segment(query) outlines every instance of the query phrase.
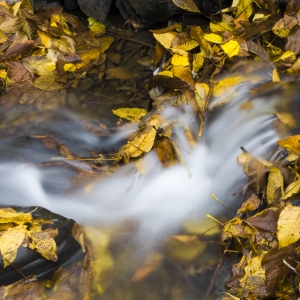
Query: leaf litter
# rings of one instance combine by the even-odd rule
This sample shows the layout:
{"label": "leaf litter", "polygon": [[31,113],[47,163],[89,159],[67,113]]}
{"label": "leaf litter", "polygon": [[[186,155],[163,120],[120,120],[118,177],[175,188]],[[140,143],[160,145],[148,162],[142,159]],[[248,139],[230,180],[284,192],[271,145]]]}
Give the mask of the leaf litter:
{"label": "leaf litter", "polygon": [[[34,11],[29,1],[24,0],[11,5],[1,2],[0,9],[3,13],[0,24],[0,51],[3,61],[0,65],[1,105],[9,108],[18,104],[35,106],[38,111],[68,105],[77,111],[83,105],[94,110],[93,103],[105,105],[105,100],[116,106],[110,113],[119,117],[118,125],[122,126],[126,121],[139,123],[138,131],[115,153],[91,153],[92,157],[84,157],[74,153],[51,136],[31,136],[43,141],[45,146],[59,152],[67,160],[80,160],[91,167],[94,173],[110,174],[120,164],[141,159],[145,153],[155,149],[163,166],[168,167],[181,162],[180,154],[172,135],[179,122],[165,120],[160,113],[167,107],[188,103],[192,106],[199,121],[198,136],[187,127],[179,124],[191,144],[195,144],[203,132],[204,116],[211,98],[234,93],[236,87],[244,81],[243,75],[216,81],[217,75],[241,59],[249,62],[257,60],[269,63],[273,69],[273,81],[279,83],[286,74],[297,77],[300,69],[299,30],[300,9],[298,1],[290,0],[285,9],[278,7],[275,1],[266,2],[245,0],[233,1],[232,7],[224,9],[203,28],[196,25],[190,26],[176,22],[165,28],[150,30],[156,42],[155,46],[146,42],[134,41],[134,47],[121,58],[126,49],[121,46],[135,34],[123,31],[118,32],[90,18],[84,22],[77,17],[64,13],[61,7]],[[242,254],[240,262],[234,265],[232,278],[228,283],[228,295],[234,299],[261,299],[272,297],[286,299],[297,296],[300,279],[298,270],[299,208],[292,205],[300,191],[299,171],[297,167],[300,153],[298,134],[285,139],[278,141],[278,145],[289,153],[284,162],[262,162],[243,149],[244,153],[238,158],[248,179],[246,198],[236,217],[224,225],[222,241],[236,240],[231,249]],[[41,225],[44,221],[33,220],[29,213],[18,213],[11,209],[1,210],[0,224],[1,254],[5,268],[14,262],[19,247],[28,247],[50,260],[57,260],[55,240],[56,230],[42,230]],[[72,271],[62,268],[56,271],[51,282],[36,283],[36,278],[32,277],[16,284],[0,288],[7,300],[16,295],[24,298],[35,289],[35,295],[43,294],[46,285],[53,287],[55,298],[65,295],[58,287],[75,286],[69,276]],[[198,258],[207,245],[194,236],[195,226],[191,226],[186,235],[169,237],[166,241],[167,258],[186,266],[186,262]],[[92,262],[103,272],[93,276],[99,278],[112,268],[114,262],[108,250],[110,236],[102,232],[98,239],[98,260]],[[133,273],[132,282],[142,281],[163,264],[165,257],[159,253],[152,253]],[[150,66],[145,61],[153,61],[158,74],[151,77],[150,72],[134,71],[125,61],[136,54],[144,56],[141,65]],[[110,134],[110,129],[103,123],[84,122],[84,128],[101,136]],[[172,0],[176,6],[189,12],[203,14],[192,0]],[[92,84],[90,78],[99,80],[101,87],[94,89],[88,100],[84,94],[80,100],[71,90],[77,88],[85,94]],[[89,284],[91,275],[81,266],[75,266],[77,277],[83,278]],[[106,99],[102,89],[110,81],[114,82],[109,86],[115,88],[115,97]],[[148,100],[156,114],[147,114],[147,106],[134,98]],[[83,234],[81,230],[76,235],[82,246],[91,251],[91,245],[85,247]],[[118,100],[124,91],[132,97],[132,101]],[[148,89],[151,99],[137,89],[137,85]],[[80,290],[83,299],[89,299],[88,292],[81,285]],[[47,102],[54,94],[58,95],[55,102]],[[23,126],[26,120],[21,120],[15,126]],[[99,103],[91,97],[102,98]],[[222,106],[228,99],[217,103]],[[281,122],[285,116],[277,116]]]}

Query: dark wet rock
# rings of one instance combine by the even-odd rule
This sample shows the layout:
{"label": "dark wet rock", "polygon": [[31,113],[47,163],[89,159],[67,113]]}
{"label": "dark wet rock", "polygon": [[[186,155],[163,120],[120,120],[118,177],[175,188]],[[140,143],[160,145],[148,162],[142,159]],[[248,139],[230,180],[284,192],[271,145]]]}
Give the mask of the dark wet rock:
{"label": "dark wet rock", "polygon": [[[30,207],[8,206],[19,212],[32,212],[32,216],[37,219],[51,220],[53,224],[43,224],[43,230],[50,228],[58,229],[58,235],[54,238],[57,248],[56,252],[58,257],[58,261],[51,261],[46,259],[35,251],[24,247],[19,247],[17,256],[13,263],[5,268],[3,266],[3,262],[2,257],[0,263],[0,286],[11,284],[19,280],[24,279],[24,276],[28,277],[34,275],[39,279],[49,278],[59,266],[67,266],[78,260],[82,259],[84,254],[80,245],[72,235],[72,229],[75,223],[75,221],[54,213],[46,209],[39,207]],[[8,207],[2,205],[1,208]]]}
{"label": "dark wet rock", "polygon": [[111,5],[113,1],[114,0],[78,0],[78,3],[80,8],[86,15],[95,19],[101,22],[103,22],[107,17],[110,10]]}
{"label": "dark wet rock", "polygon": [[77,10],[81,8],[79,8],[78,0],[63,0],[63,4],[65,8],[69,10],[70,12],[77,11]]}

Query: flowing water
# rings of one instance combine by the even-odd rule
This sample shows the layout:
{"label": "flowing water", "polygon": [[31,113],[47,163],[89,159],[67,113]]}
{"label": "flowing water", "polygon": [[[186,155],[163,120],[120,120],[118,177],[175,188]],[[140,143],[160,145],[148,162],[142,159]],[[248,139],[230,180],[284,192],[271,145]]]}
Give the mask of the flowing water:
{"label": "flowing water", "polygon": [[[80,223],[89,227],[99,239],[104,236],[111,240],[109,259],[114,260],[114,266],[101,281],[105,288],[100,299],[202,299],[205,294],[221,253],[218,242],[218,235],[203,236],[192,262],[178,257],[171,250],[164,247],[166,237],[175,234],[186,234],[188,222],[196,222],[198,229],[193,233],[203,232],[217,224],[206,217],[207,213],[221,221],[230,216],[226,210],[209,195],[213,193],[230,208],[238,207],[242,201],[241,195],[231,196],[245,180],[242,170],[235,162],[242,146],[254,155],[266,158],[276,147],[276,140],[293,131],[279,132],[274,125],[278,122],[275,111],[296,113],[297,104],[292,104],[288,100],[294,101],[298,84],[292,84],[287,87],[251,95],[249,90],[271,80],[271,69],[267,66],[256,65],[246,76],[244,69],[237,68],[233,73],[242,73],[245,77],[245,81],[228,90],[223,99],[212,99],[202,140],[195,148],[191,148],[185,139],[180,125],[175,130],[173,138],[180,150],[186,165],[179,164],[168,169],[162,167],[155,152],[145,155],[143,162],[145,171],[140,173],[134,164],[125,165],[109,177],[92,180],[81,188],[73,189],[73,178],[76,174],[73,168],[92,171],[87,164],[80,161],[67,161],[63,164],[59,164],[63,159],[56,150],[46,149],[40,139],[32,137],[47,134],[57,137],[59,143],[67,146],[78,155],[89,156],[88,149],[98,153],[104,150],[111,151],[126,141],[128,134],[136,129],[136,125],[125,126],[110,136],[104,137],[86,131],[82,125],[83,120],[97,121],[94,115],[85,116],[77,110],[66,108],[44,110],[40,112],[25,106],[16,106],[10,109],[1,108],[2,121],[0,146],[1,150],[0,165],[0,177],[1,204],[29,206],[41,206],[75,220]],[[186,105],[179,108],[168,109],[162,113],[165,119],[175,121],[178,125],[187,124],[194,129],[198,124],[190,106]],[[145,279],[134,280],[134,272],[150,254],[165,258],[159,269]],[[219,274],[210,299],[217,299],[223,289],[222,285],[229,275],[227,272]],[[251,104],[251,108],[243,109],[243,103]],[[175,243],[174,248],[181,248]],[[182,252],[190,251],[182,248]]]}

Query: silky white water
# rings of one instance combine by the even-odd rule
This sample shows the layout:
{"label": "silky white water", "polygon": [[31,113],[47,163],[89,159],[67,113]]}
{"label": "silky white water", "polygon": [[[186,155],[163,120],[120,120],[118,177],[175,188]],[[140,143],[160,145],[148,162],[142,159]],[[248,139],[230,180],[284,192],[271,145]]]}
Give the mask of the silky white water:
{"label": "silky white water", "polygon": [[[241,145],[254,155],[263,156],[265,152],[275,146],[278,135],[273,125],[275,118],[274,112],[282,94],[272,94],[266,99],[262,97],[252,100],[252,110],[241,110],[239,106],[250,98],[249,89],[255,84],[271,81],[270,69],[265,68],[247,76],[249,80],[238,85],[226,96],[230,102],[221,108],[213,108],[205,126],[204,137],[196,147],[192,148],[187,144],[180,128],[176,129],[174,139],[179,147],[186,165],[179,164],[171,168],[163,168],[154,151],[146,155],[143,160],[145,174],[140,174],[134,164],[125,165],[112,176],[91,183],[89,187],[72,193],[65,193],[71,186],[68,176],[62,168],[39,168],[30,163],[25,163],[17,159],[27,155],[41,161],[46,161],[52,158],[59,159],[57,154],[42,153],[44,149],[33,149],[31,145],[21,145],[22,136],[5,138],[0,145],[6,158],[0,165],[0,177],[1,203],[11,205],[33,205],[42,206],[84,224],[94,225],[115,224],[125,219],[137,221],[140,234],[146,234],[149,239],[159,239],[177,230],[185,219],[192,217],[205,218],[206,213],[217,216],[225,209],[210,196],[212,192],[229,207],[240,204],[240,200],[230,197],[242,182],[243,171],[236,163],[236,158],[240,152]],[[58,134],[61,140],[75,152],[85,154],[83,149],[109,147],[135,129],[135,124],[126,131],[121,131],[104,141],[93,135],[78,129],[79,117],[67,111],[62,111],[63,119],[58,123],[54,118],[48,126],[53,135]],[[195,127],[196,119],[190,106],[186,105],[180,108],[172,108],[161,113],[166,120],[176,119],[178,124],[188,124]],[[87,165],[77,162],[78,166],[87,169]]]}
{"label": "silky white water", "polygon": [[[186,124],[197,133],[199,123],[190,105],[184,105],[178,108],[171,108],[161,112],[166,122],[171,121],[175,124],[172,139],[178,147],[186,164],[178,164],[170,168],[163,168],[154,150],[143,157],[143,172],[139,171],[134,163],[124,165],[109,177],[92,180],[80,188],[73,189],[71,179],[77,175],[72,169],[52,164],[65,160],[54,150],[46,149],[38,139],[27,137],[31,135],[51,134],[78,155],[89,156],[89,150],[99,153],[105,149],[111,151],[116,150],[127,141],[128,134],[137,130],[137,124],[126,126],[118,130],[109,137],[105,138],[86,132],[80,125],[83,117],[66,109],[35,113],[22,107],[16,108],[13,114],[6,114],[5,109],[1,111],[4,115],[0,143],[1,154],[0,161],[0,184],[1,204],[25,206],[41,206],[83,224],[97,228],[105,226],[114,227],[127,222],[134,224],[132,260],[128,264],[143,260],[144,255],[159,247],[164,238],[177,232],[185,221],[192,219],[202,220],[203,232],[212,226],[212,222],[206,222],[208,214],[220,220],[228,211],[211,197],[211,193],[215,194],[225,205],[234,211],[242,202],[241,192],[234,197],[230,196],[246,181],[242,168],[237,165],[236,160],[242,146],[253,155],[268,159],[276,148],[276,141],[283,137],[273,125],[278,122],[275,112],[286,112],[297,117],[297,84],[289,85],[262,93],[250,94],[249,90],[271,81],[271,69],[267,66],[256,65],[250,73],[239,69],[225,76],[243,75],[245,80],[227,91],[222,98],[212,99],[206,118],[203,136],[196,147],[191,147],[186,140],[181,125]],[[92,171],[88,165],[81,161],[70,160],[65,163],[88,171]],[[16,124],[26,118],[36,126],[30,126],[29,131],[23,126],[9,128],[10,124]],[[251,103],[251,109],[241,109],[241,105],[247,102]],[[124,273],[123,279],[131,286],[130,277]],[[197,299],[186,295],[184,299]],[[290,134],[293,130],[287,130],[286,134]],[[134,268],[129,271],[131,277]],[[115,299],[113,295],[106,299]],[[114,283],[113,288],[119,285]],[[206,290],[200,290],[205,294]]]}

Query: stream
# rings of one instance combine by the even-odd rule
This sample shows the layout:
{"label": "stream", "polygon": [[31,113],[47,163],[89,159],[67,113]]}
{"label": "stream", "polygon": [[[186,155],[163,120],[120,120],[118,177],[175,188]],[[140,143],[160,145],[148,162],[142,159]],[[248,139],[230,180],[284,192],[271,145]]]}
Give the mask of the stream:
{"label": "stream", "polygon": [[[211,100],[202,141],[193,149],[186,140],[181,128],[183,123],[195,129],[199,126],[190,105],[167,109],[161,113],[166,120],[175,120],[179,126],[175,128],[173,137],[185,162],[166,169],[162,167],[154,150],[143,157],[143,172],[139,172],[134,163],[125,165],[107,177],[104,165],[102,173],[77,179],[78,169],[82,175],[92,173],[90,166],[79,160],[65,160],[56,149],[44,145],[41,136],[54,136],[61,145],[66,145],[74,154],[89,157],[90,153],[113,152],[126,143],[128,135],[136,130],[137,124],[132,124],[115,127],[116,117],[109,113],[115,106],[79,104],[79,92],[66,90],[66,105],[62,107],[48,107],[41,111],[30,105],[16,105],[10,108],[1,107],[0,147],[1,205],[40,206],[74,220],[87,228],[88,235],[99,248],[105,244],[106,250],[98,251],[99,273],[94,276],[94,285],[101,285],[102,294],[91,293],[92,299],[125,299],[186,300],[203,299],[222,254],[219,242],[221,229],[216,222],[206,217],[207,213],[222,222],[232,217],[225,208],[211,197],[211,192],[233,211],[242,204],[242,190],[233,197],[231,196],[246,181],[242,168],[235,163],[242,146],[253,155],[267,159],[276,150],[276,141],[293,133],[296,129],[289,128],[284,130],[278,125],[279,121],[275,113],[289,113],[297,118],[298,105],[295,96],[300,84],[285,84],[280,88],[272,86],[256,92],[250,93],[264,83],[271,81],[271,70],[268,66],[258,64],[249,70],[242,66],[235,68],[229,76],[243,74],[245,81],[229,89],[226,95]],[[229,279],[230,264],[225,265],[216,280],[209,299],[219,298],[224,290],[223,284]],[[214,228],[189,245],[185,245],[170,236],[198,235],[210,229]],[[105,136],[87,129],[83,124],[93,124],[99,129],[99,121],[111,131]],[[148,260],[154,269],[146,278],[138,278],[137,271]],[[96,86],[91,86],[91,91],[95,93]],[[109,87],[105,92],[109,95]]]}

